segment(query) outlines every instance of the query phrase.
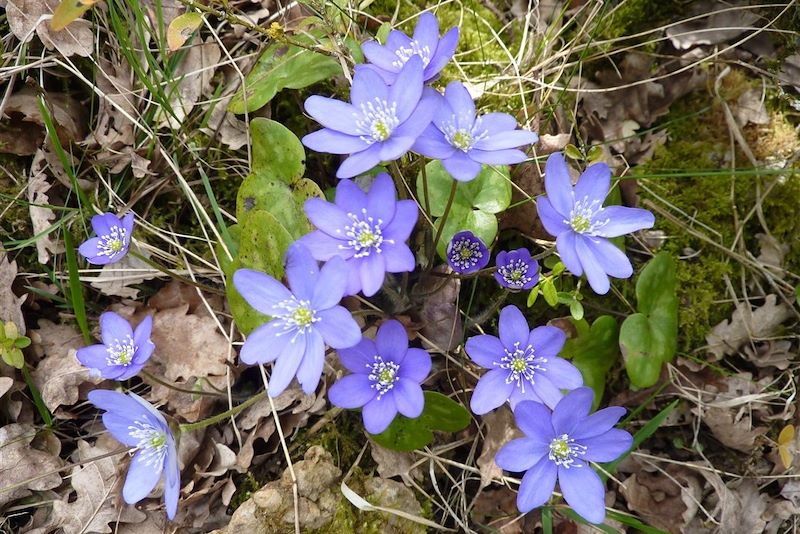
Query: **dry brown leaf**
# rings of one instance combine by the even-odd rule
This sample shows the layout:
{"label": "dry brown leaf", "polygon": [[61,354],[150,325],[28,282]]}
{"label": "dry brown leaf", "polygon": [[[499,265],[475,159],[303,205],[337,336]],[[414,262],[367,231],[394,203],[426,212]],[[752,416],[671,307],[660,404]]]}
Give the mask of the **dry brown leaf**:
{"label": "dry brown leaf", "polygon": [[502,469],[496,465],[494,458],[501,447],[513,439],[523,437],[522,433],[517,429],[512,412],[508,405],[503,405],[498,409],[482,417],[482,421],[485,425],[484,432],[484,438],[481,453],[477,460],[477,464],[480,470],[482,488],[488,485],[494,480],[499,480],[503,474]]}
{"label": "dry brown leaf", "polygon": [[793,86],[797,92],[800,92],[800,54],[794,54],[785,58],[781,67],[778,77],[782,84]]}
{"label": "dry brown leaf", "polygon": [[558,151],[563,150],[566,145],[568,144],[572,134],[566,133],[562,133],[557,135],[543,134],[540,137],[538,146],[539,148],[538,154],[547,154]]}
{"label": "dry brown leaf", "polygon": [[[82,140],[85,136],[85,108],[75,99],[64,93],[49,92],[43,93],[45,102],[59,138],[62,144]],[[4,112],[10,116],[18,115],[23,122],[29,123],[43,132],[45,127],[45,122],[42,116],[40,105],[40,93],[32,88],[26,86],[9,97]]]}
{"label": "dry brown leaf", "polygon": [[[448,278],[429,275],[422,277],[412,290],[413,298],[419,303],[417,320],[422,326],[420,331],[431,342],[433,346],[423,340],[423,346],[428,349],[441,350],[453,350],[459,345],[463,336],[463,327],[460,314],[456,305],[460,289],[460,280],[456,278]],[[443,272],[442,266],[438,266],[434,271]]]}
{"label": "dry brown leaf", "polygon": [[492,530],[484,529],[479,532],[498,532],[502,534],[521,534],[534,532],[534,514],[527,514],[520,518],[516,503],[517,493],[506,487],[488,488],[481,491],[476,498],[471,517],[478,525],[489,525]]}
{"label": "dry brown leaf", "polygon": [[30,203],[29,209],[34,235],[38,235],[36,242],[38,261],[43,264],[48,262],[51,254],[58,254],[64,251],[64,245],[52,237],[52,232],[46,232],[52,226],[56,216],[53,210],[44,206],[50,203],[47,193],[52,186],[44,172],[44,153],[40,149],[34,157],[31,170],[31,176],[28,182],[27,196]]}
{"label": "dry brown leaf", "polygon": [[391,478],[396,476],[400,476],[405,480],[413,478],[421,478],[421,474],[417,468],[413,473],[410,471],[414,462],[414,457],[413,453],[396,451],[385,448],[370,440],[371,456],[376,463],[378,474],[383,478]]}
{"label": "dry brown leaf", "polygon": [[[90,285],[105,295],[134,299],[138,299],[140,290],[130,286],[140,284],[148,280],[156,278],[159,273],[155,272],[153,268],[141,259],[135,256],[128,254],[121,260],[112,264],[107,264],[102,267],[100,274],[91,281]],[[146,251],[138,249],[138,253],[146,257],[151,255]]]}
{"label": "dry brown leaf", "polygon": [[753,348],[747,344],[742,351],[748,360],[758,367],[773,367],[782,370],[787,369],[792,361],[796,361],[798,356],[797,351],[793,349],[791,340],[771,340],[755,344]]}
{"label": "dry brown leaf", "polygon": [[712,361],[717,361],[727,355],[736,354],[741,346],[748,341],[766,338],[773,334],[777,327],[794,315],[791,309],[786,303],[776,304],[777,296],[773,294],[766,297],[763,305],[754,309],[746,302],[740,302],[733,313],[730,321],[725,320],[714,327],[706,337],[707,347],[707,352],[713,357]]}
{"label": "dry brown leaf", "polygon": [[734,10],[726,9],[736,5],[745,6],[743,2],[704,1],[694,3],[689,13],[691,17],[695,15],[710,14],[709,16],[683,22],[667,28],[666,33],[675,48],[685,50],[698,45],[712,45],[726,42],[735,38],[745,32],[747,28],[758,20],[759,16],[752,9],[740,9]]}
{"label": "dry brown leaf", "polygon": [[735,410],[711,407],[706,410],[703,417],[703,421],[710,429],[715,437],[725,446],[747,453],[753,452],[756,439],[767,432],[767,427],[752,427],[752,418],[746,407]]}
{"label": "dry brown leaf", "polygon": [[61,0],[8,0],[6,11],[10,28],[13,34],[24,43],[31,40],[35,31],[44,45],[51,50],[55,49],[65,56],[77,55],[87,57],[93,53],[94,37],[90,21],[80,18],[59,32],[51,30],[49,21],[43,17],[52,15]]}
{"label": "dry brown leaf", "polygon": [[766,108],[765,96],[759,89],[751,88],[741,94],[734,105],[732,111],[738,125],[743,127],[749,123],[758,124],[769,124],[770,118]]}
{"label": "dry brown leaf", "polygon": [[785,257],[789,252],[791,248],[789,245],[779,242],[773,235],[759,233],[755,235],[758,240],[760,252],[757,261],[770,270],[773,274],[781,279],[785,278],[785,272],[783,268]]}
{"label": "dry brown leaf", "polygon": [[207,42],[190,46],[175,70],[171,82],[176,85],[171,94],[170,105],[175,115],[164,112],[159,125],[174,128],[179,128],[183,120],[191,111],[200,96],[205,93],[210,85],[214,72],[218,65],[221,57],[221,50],[214,39],[210,38]]}
{"label": "dry brown leaf", "polygon": [[97,161],[109,167],[122,166],[115,172],[121,172],[130,159],[120,152],[123,148],[132,146],[135,141],[134,124],[131,119],[137,117],[137,93],[134,88],[135,78],[132,68],[123,59],[113,62],[101,57],[98,62],[96,81],[97,89],[104,95],[100,100],[96,125],[87,139],[87,143],[99,147],[101,152],[97,155]]}
{"label": "dry brown leaf", "polygon": [[32,442],[38,433],[34,425],[24,424],[10,424],[0,428],[0,481],[0,485],[5,491],[0,492],[0,509],[9,503],[21,498],[29,496],[32,491],[42,491],[54,488],[61,484],[62,479],[57,470],[62,466],[62,462],[56,455],[32,446]]}
{"label": "dry brown leaf", "polygon": [[2,376],[0,379],[0,398],[4,396],[11,388],[14,384],[14,380],[10,377]]}
{"label": "dry brown leaf", "polygon": [[0,321],[4,322],[11,321],[16,325],[20,333],[24,335],[26,332],[26,327],[21,307],[26,297],[17,297],[12,290],[12,285],[17,275],[17,267],[16,262],[10,260],[5,250],[0,246]]}

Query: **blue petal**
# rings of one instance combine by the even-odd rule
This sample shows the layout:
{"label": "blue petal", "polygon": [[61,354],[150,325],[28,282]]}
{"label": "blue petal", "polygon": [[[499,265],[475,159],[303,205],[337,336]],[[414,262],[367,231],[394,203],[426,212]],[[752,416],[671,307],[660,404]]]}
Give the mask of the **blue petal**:
{"label": "blue petal", "polygon": [[512,472],[523,472],[533,467],[548,452],[548,445],[540,443],[530,438],[519,438],[513,440],[502,446],[495,456],[495,463],[503,469]]}
{"label": "blue petal", "polygon": [[280,395],[289,385],[296,374],[299,366],[304,357],[306,348],[306,336],[301,334],[291,339],[275,362],[269,382],[269,395],[274,398]]}
{"label": "blue petal", "polygon": [[361,113],[352,105],[335,99],[314,95],[306,99],[304,106],[306,112],[324,127],[353,136],[359,136],[361,133],[356,123]]}
{"label": "blue petal", "polygon": [[259,327],[248,335],[246,340],[240,351],[239,357],[242,362],[248,365],[264,364],[274,361],[282,352],[291,339],[292,335],[284,333],[278,322],[273,321],[265,324]]}
{"label": "blue petal", "polygon": [[120,221],[121,225],[126,231],[126,241],[129,242],[133,231],[134,223],[134,214],[131,212],[129,212],[124,215]]}
{"label": "blue petal", "polygon": [[480,172],[482,167],[480,163],[474,161],[465,153],[459,150],[457,150],[449,157],[441,161],[446,171],[455,179],[462,182],[472,181]]}
{"label": "blue petal", "polygon": [[424,407],[424,395],[419,383],[413,381],[405,378],[401,378],[394,383],[392,391],[395,404],[398,412],[405,416],[413,419],[420,416]]}
{"label": "blue petal", "polygon": [[90,369],[95,369],[101,372],[101,376],[109,365],[107,359],[109,355],[106,346],[102,344],[97,344],[80,348],[76,352],[76,357],[81,364]]}
{"label": "blue petal", "polygon": [[313,198],[306,201],[304,205],[304,211],[313,225],[320,230],[333,237],[343,240],[345,239],[345,227],[351,225],[352,221],[341,207],[319,198]]}
{"label": "blue petal", "polygon": [[580,371],[571,363],[561,358],[556,357],[548,359],[545,365],[547,369],[547,378],[558,388],[571,390],[580,387],[584,384],[583,377]]}
{"label": "blue petal", "polygon": [[575,187],[575,199],[580,201],[586,198],[590,203],[596,201],[602,204],[608,194],[610,187],[611,170],[606,163],[600,162],[589,166],[580,176]]}
{"label": "blue petal", "polygon": [[247,302],[257,310],[268,315],[275,312],[275,306],[284,301],[291,298],[292,294],[285,286],[267,274],[258,271],[247,269],[239,269],[234,273],[233,282],[237,290]]}
{"label": "blue petal", "polygon": [[540,219],[544,227],[549,234],[554,236],[558,236],[565,232],[573,230],[564,221],[566,217],[556,212],[549,200],[546,197],[542,196],[537,199],[537,211]]}
{"label": "blue petal", "polygon": [[459,28],[456,26],[447,31],[439,41],[434,54],[424,72],[424,76],[426,81],[430,80],[443,69],[446,64],[450,61],[456,49],[459,38]]}
{"label": "blue petal", "polygon": [[130,435],[130,427],[132,423],[132,419],[128,416],[119,414],[112,412],[105,412],[102,416],[103,424],[111,435],[119,442],[129,447],[134,447],[138,445],[140,439]]}
{"label": "blue petal", "polygon": [[413,39],[418,42],[420,47],[423,48],[426,46],[432,51],[436,48],[439,40],[439,31],[438,22],[435,16],[429,12],[424,12],[419,17],[414,30]]}
{"label": "blue petal", "polygon": [[518,404],[524,401],[533,401],[539,404],[545,405],[543,400],[537,394],[534,388],[527,384],[526,388],[515,387],[508,399],[509,404],[512,410],[515,410]]}
{"label": "blue petal", "polygon": [[538,142],[538,134],[527,130],[510,130],[508,131],[500,132],[477,141],[472,148],[481,150],[490,151],[509,149]]}
{"label": "blue petal", "polygon": [[126,503],[131,504],[135,504],[149,495],[160,479],[163,465],[148,465],[142,451],[138,451],[134,456],[130,464],[123,489],[123,497]]}
{"label": "blue petal", "polygon": [[305,135],[302,139],[303,145],[315,151],[319,152],[335,154],[349,154],[359,152],[365,150],[368,146],[366,142],[358,136],[352,136],[326,128]]}
{"label": "blue petal", "polygon": [[412,151],[430,158],[437,159],[445,159],[451,157],[456,150],[456,148],[449,144],[442,133],[432,123],[426,129],[416,140],[411,149]]}
{"label": "blue petal", "polygon": [[379,399],[375,398],[363,406],[362,415],[365,428],[370,434],[378,434],[384,431],[390,424],[397,414],[397,410],[390,391]]}
{"label": "blue petal", "polygon": [[325,359],[325,349],[323,340],[321,336],[318,332],[311,330],[306,335],[306,347],[304,356],[297,371],[297,378],[303,390],[306,394],[311,394],[317,389],[323,370]]}
{"label": "blue petal", "polygon": [[[320,272],[318,264],[311,253],[312,252],[300,243],[295,242],[288,248],[286,256],[286,266],[285,270],[289,285],[293,294],[301,301],[311,301],[314,294],[317,280]],[[332,261],[343,262],[339,257]]]}
{"label": "blue petal", "polygon": [[400,70],[393,64],[398,58],[397,56],[376,41],[367,41],[362,43],[361,47],[365,57],[371,64],[383,70],[392,71]]}
{"label": "blue petal", "polygon": [[518,427],[524,432],[527,437],[540,444],[548,445],[556,435],[551,423],[551,411],[541,403],[533,401],[522,401],[515,407],[514,412],[515,420]]}
{"label": "blue petal", "polygon": [[588,464],[584,464],[579,467],[574,465],[568,468],[563,466],[558,467],[559,485],[564,498],[573,510],[584,519],[591,523],[601,524],[605,517],[605,488],[600,478]]}
{"label": "blue petal", "polygon": [[367,194],[367,213],[376,220],[381,220],[385,224],[392,220],[395,215],[396,198],[397,194],[394,184],[390,176],[384,172],[375,177]]}
{"label": "blue petal", "polygon": [[408,337],[405,329],[399,321],[395,320],[390,320],[383,323],[379,328],[375,337],[375,343],[379,355],[386,361],[392,361],[399,364],[402,363],[408,349]]}
{"label": "blue petal", "polygon": [[561,392],[549,378],[549,374],[544,373],[539,375],[535,380],[532,388],[538,397],[542,400],[544,404],[551,408],[555,407],[564,396]]}
{"label": "blue petal", "polygon": [[614,406],[599,410],[579,422],[576,426],[571,436],[578,440],[595,437],[608,431],[614,427],[626,412],[625,408]]}
{"label": "blue petal", "polygon": [[164,498],[168,519],[173,520],[176,513],[180,490],[180,473],[177,458],[177,454],[173,440],[171,438],[168,440],[169,448],[167,454],[165,470],[166,470],[166,482],[164,490]]}
{"label": "blue petal", "polygon": [[419,384],[427,378],[432,366],[432,362],[430,354],[425,350],[417,348],[410,348],[407,351],[402,365],[398,371],[398,376],[402,378],[411,380]]}
{"label": "blue petal", "polygon": [[415,201],[411,200],[400,200],[395,206],[395,214],[389,223],[385,226],[383,231],[384,239],[394,240],[396,246],[401,244],[408,240],[417,222],[419,214],[419,210]]}
{"label": "blue petal", "polygon": [[363,258],[360,267],[360,275],[363,295],[367,297],[373,296],[382,286],[385,276],[386,271],[384,258],[380,254],[373,253]]}
{"label": "blue petal", "polygon": [[521,311],[514,305],[505,306],[501,311],[499,321],[499,337],[506,349],[512,350],[517,343],[523,350],[527,343],[530,333],[527,321]]}
{"label": "blue petal", "polygon": [[526,513],[546,503],[550,498],[554,489],[558,471],[554,463],[544,456],[530,469],[524,475],[521,482],[517,499],[517,507],[521,513]]}
{"label": "blue petal", "polygon": [[453,81],[448,84],[445,90],[445,98],[454,112],[457,123],[457,127],[471,130],[475,121],[475,106],[472,98],[468,91],[461,82]]}
{"label": "blue petal", "polygon": [[343,297],[349,273],[351,267],[342,258],[335,257],[326,263],[322,268],[319,275],[314,281],[313,292],[311,298],[311,305],[316,310],[322,310],[330,308],[339,303]]}
{"label": "blue petal", "polygon": [[389,88],[389,102],[397,104],[396,111],[396,116],[401,123],[406,121],[415,110],[420,100],[423,89],[423,68],[421,56],[415,55],[410,58],[405,64],[398,75],[397,79],[393,85]]}
{"label": "blue petal", "polygon": [[587,238],[579,235],[576,239],[576,252],[580,259],[583,268],[590,286],[596,293],[602,295],[608,293],[610,286],[610,282],[606,273],[589,244],[591,238]]}
{"label": "blue petal", "polygon": [[492,112],[479,116],[481,130],[485,131],[487,134],[492,135],[505,131],[514,130],[517,128],[517,122],[515,118],[507,113],[496,112]]}
{"label": "blue petal", "polygon": [[540,326],[533,329],[530,333],[528,338],[528,342],[534,349],[536,355],[548,358],[554,358],[562,349],[566,340],[566,334],[559,328],[551,326]]}
{"label": "blue petal", "polygon": [[169,426],[161,413],[150,403],[141,397],[130,391],[127,396],[134,401],[141,409],[144,409],[147,418],[151,425],[159,427],[169,433],[171,433]]}
{"label": "blue petal", "polygon": [[506,382],[509,372],[499,368],[495,368],[484,374],[479,380],[471,397],[470,406],[472,412],[478,415],[483,415],[500,406],[506,402],[515,386],[513,382]]}
{"label": "blue petal", "polygon": [[140,348],[148,343],[152,345],[150,339],[152,331],[152,315],[147,315],[136,327],[133,333],[133,339],[135,344]]}
{"label": "blue petal", "polygon": [[109,263],[109,258],[106,256],[102,256],[98,255],[99,249],[100,239],[98,236],[87,240],[80,245],[78,251],[90,264],[103,265]]}
{"label": "blue petal", "polygon": [[576,248],[577,241],[581,238],[571,230],[558,234],[556,241],[556,248],[561,261],[569,272],[576,276],[581,276],[583,273],[583,265]]}
{"label": "blue petal", "polygon": [[393,132],[393,136],[400,137],[408,137],[413,139],[409,147],[413,145],[413,141],[430,125],[435,113],[440,105],[441,99],[439,95],[433,89],[425,88],[422,97],[410,117],[404,122]]}
{"label": "blue petal", "polygon": [[547,196],[555,210],[562,214],[569,214],[574,206],[573,192],[571,184],[571,180],[567,164],[563,156],[560,152],[555,152],[548,157],[545,168],[545,187]]}
{"label": "blue petal", "polygon": [[482,367],[488,369],[495,367],[495,362],[499,362],[505,355],[505,348],[499,339],[494,336],[485,334],[470,337],[466,342],[465,346],[465,350],[468,356],[476,363]]}
{"label": "blue petal", "polygon": [[469,151],[469,157],[473,160],[482,164],[496,165],[507,164],[515,164],[520,163],[528,159],[528,156],[520,150],[514,149],[492,150],[486,150],[474,148]]}
{"label": "blue petal", "polygon": [[566,434],[571,435],[577,425],[582,419],[586,418],[591,408],[593,397],[593,391],[587,387],[580,387],[570,392],[562,398],[553,410],[552,421],[553,428],[556,435]]}
{"label": "blue petal", "polygon": [[368,68],[356,68],[354,73],[350,96],[352,104],[362,110],[361,106],[375,99],[383,101],[388,100],[389,94],[389,90],[386,83],[380,74]]}
{"label": "blue petal", "polygon": [[416,263],[415,258],[409,247],[404,244],[396,245],[389,244],[384,246],[381,253],[384,259],[386,272],[395,273],[410,272],[414,270]]}
{"label": "blue petal", "polygon": [[367,338],[363,338],[356,345],[349,348],[342,349],[338,351],[340,360],[345,368],[355,373],[367,373],[374,362],[374,356],[378,354],[377,349],[373,340]]}
{"label": "blue petal", "polygon": [[345,246],[345,241],[335,238],[320,230],[315,230],[301,237],[297,242],[301,244],[310,250],[315,259],[322,261],[327,261],[335,257],[341,257],[345,259],[352,257],[353,253],[352,249],[346,248],[339,248]]}
{"label": "blue petal", "polygon": [[336,188],[335,203],[346,213],[357,214],[361,214],[363,209],[367,209],[367,194],[353,180],[341,180]]}
{"label": "blue petal", "polygon": [[106,212],[102,214],[94,215],[91,220],[91,224],[93,229],[98,236],[106,235],[110,234],[112,227],[121,227],[122,224],[118,217],[111,213]]}
{"label": "blue petal", "polygon": [[360,408],[372,400],[377,393],[377,390],[371,387],[372,383],[368,378],[366,374],[357,374],[346,375],[333,384],[328,391],[328,397],[331,403],[338,407],[348,409]]}
{"label": "blue petal", "polygon": [[114,312],[108,311],[100,315],[101,334],[104,345],[111,345],[117,341],[124,341],[126,337],[133,337],[133,331],[129,322]]}
{"label": "blue petal", "polygon": [[405,135],[400,132],[401,128],[398,128],[398,131],[393,134],[390,138],[383,142],[377,143],[375,144],[380,147],[379,157],[381,161],[393,161],[398,159],[404,155],[412,146],[415,140],[415,136]]}
{"label": "blue petal", "polygon": [[337,178],[350,178],[366,172],[374,167],[381,162],[380,153],[381,148],[380,143],[376,143],[363,150],[352,154],[346,159],[342,163],[338,169],[336,174]]}
{"label": "blue petal", "polygon": [[592,250],[595,258],[604,272],[611,276],[618,278],[629,278],[633,273],[633,269],[629,259],[616,245],[604,238],[597,237],[595,238],[587,238],[585,242],[588,247]]}
{"label": "blue petal", "polygon": [[601,212],[596,215],[596,219],[608,219],[608,223],[598,229],[598,235],[605,237],[616,237],[646,228],[650,228],[654,225],[655,219],[653,214],[647,210],[639,208],[632,208],[620,206],[608,206]]}
{"label": "blue petal", "polygon": [[352,347],[359,343],[362,337],[361,332],[359,327],[348,310],[341,306],[335,306],[318,312],[317,317],[321,320],[314,324],[314,328],[321,334],[326,344],[335,349],[342,349]]}
{"label": "blue petal", "polygon": [[113,413],[130,421],[138,420],[147,421],[154,425],[159,424],[159,420],[153,416],[150,410],[133,399],[132,397],[116,391],[104,390],[91,390],[87,396],[89,401],[98,408],[107,412]]}
{"label": "blue petal", "polygon": [[629,450],[633,444],[633,439],[630,433],[620,429],[611,429],[602,434],[589,438],[578,440],[581,444],[587,447],[586,454],[581,458],[588,461],[599,462],[607,462],[614,461]]}

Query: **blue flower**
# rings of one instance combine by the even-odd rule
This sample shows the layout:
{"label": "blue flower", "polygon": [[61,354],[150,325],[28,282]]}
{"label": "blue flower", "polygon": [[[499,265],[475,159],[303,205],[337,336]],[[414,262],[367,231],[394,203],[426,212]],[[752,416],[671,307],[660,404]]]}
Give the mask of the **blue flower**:
{"label": "blue flower", "polygon": [[495,112],[476,117],[475,105],[467,89],[459,82],[451,82],[447,87],[443,98],[434,116],[433,121],[417,139],[412,148],[413,151],[428,157],[442,160],[443,167],[458,181],[470,181],[479,174],[482,164],[508,164],[519,163],[527,159],[527,155],[516,147],[537,142],[538,134],[525,130],[518,130],[516,121],[511,115]]}
{"label": "blue flower", "polygon": [[372,434],[383,433],[398,413],[410,418],[416,418],[421,415],[424,405],[424,396],[420,385],[427,377],[431,369],[431,356],[422,349],[408,347],[408,337],[402,324],[394,319],[381,324],[374,341],[365,337],[354,347],[338,351],[343,365],[353,373],[345,376],[331,386],[328,394],[331,401],[336,406],[349,409],[363,407],[362,416],[366,430]]}
{"label": "blue flower", "polygon": [[129,322],[117,314],[109,311],[102,314],[100,318],[102,343],[81,348],[77,350],[76,356],[79,362],[104,378],[122,381],[130,378],[138,374],[152,354],[155,346],[150,339],[152,328],[152,318],[148,316],[140,322],[134,332]]}
{"label": "blue flower", "polygon": [[565,501],[584,519],[595,524],[602,523],[605,517],[604,484],[587,462],[606,462],[615,460],[631,448],[634,439],[627,431],[613,428],[626,411],[620,407],[608,407],[589,415],[593,397],[592,389],[581,387],[567,394],[555,407],[552,413],[543,405],[528,401],[519,403],[513,411],[517,425],[527,437],[513,440],[500,449],[495,458],[496,465],[511,472],[525,472],[520,485],[517,500],[518,510],[525,513],[546,503],[552,494],[557,479]]}
{"label": "blue flower", "polygon": [[597,163],[589,166],[581,175],[576,185],[572,187],[567,165],[561,153],[553,153],[548,158],[545,169],[545,187],[547,195],[537,199],[538,213],[545,229],[556,238],[556,246],[561,260],[567,269],[576,276],[580,276],[585,272],[590,285],[597,294],[606,294],[610,288],[609,276],[626,279],[632,275],[633,269],[627,255],[607,239],[654,226],[655,219],[652,213],[644,209],[615,206],[602,207],[610,188],[611,171],[606,163]]}
{"label": "blue flower", "polygon": [[148,496],[161,478],[162,472],[165,472],[164,498],[168,519],[173,519],[176,513],[180,487],[180,477],[175,440],[165,419],[155,408],[146,401],[133,393],[124,394],[119,392],[106,390],[95,390],[88,393],[88,400],[98,408],[105,411],[102,416],[104,425],[114,438],[129,447],[134,447],[135,453],[129,467],[123,490],[123,497],[126,503],[134,504]]}
{"label": "blue flower", "polygon": [[296,375],[305,393],[313,393],[319,382],[323,369],[326,344],[335,349],[352,347],[362,339],[360,329],[348,310],[338,304],[343,297],[348,270],[342,258],[333,258],[320,269],[306,247],[294,243],[287,253],[286,273],[291,291],[271,276],[254,270],[240,269],[234,273],[233,283],[244,299],[257,310],[272,317],[272,320],[253,331],[247,338],[240,352],[240,360],[250,365],[275,361],[269,389],[270,396],[275,397],[284,391]]}
{"label": "blue flower", "polygon": [[128,213],[120,219],[111,213],[92,216],[91,223],[97,237],[91,238],[80,245],[79,253],[86,258],[89,263],[97,265],[103,265],[118,262],[128,253],[134,222],[134,213]]}
{"label": "blue flower", "polygon": [[459,37],[459,27],[452,27],[440,40],[438,22],[435,16],[430,13],[423,13],[419,18],[412,38],[397,30],[389,32],[385,47],[374,41],[368,41],[362,44],[362,51],[370,64],[358,65],[357,70],[368,69],[374,71],[382,77],[386,84],[391,85],[395,83],[402,68],[412,57],[418,57],[422,60],[423,72],[423,80],[427,82],[434,80],[452,57],[455,51]]}
{"label": "blue flower", "polygon": [[530,252],[524,248],[511,251],[502,251],[497,255],[496,262],[497,269],[494,274],[495,278],[501,286],[511,289],[530,289],[537,284],[539,278],[538,269],[539,269],[538,262],[532,258]]}
{"label": "blue flower", "polygon": [[406,242],[417,221],[418,211],[416,203],[411,200],[396,201],[396,190],[390,177],[384,173],[375,178],[368,192],[364,193],[356,184],[349,180],[343,180],[337,185],[335,205],[318,198],[309,199],[305,204],[305,212],[317,229],[298,241],[310,250],[315,259],[325,262],[337,256],[343,258],[349,270],[345,293],[352,296],[362,290],[365,296],[372,296],[382,287],[386,272],[394,273],[414,271],[415,259]]}
{"label": "blue flower", "polygon": [[446,251],[447,260],[449,265],[456,273],[465,274],[471,274],[485,267],[490,259],[488,250],[480,238],[476,236],[470,231],[462,231],[455,234],[448,244]]}
{"label": "blue flower", "polygon": [[508,400],[513,408],[522,400],[534,400],[554,407],[562,397],[561,389],[573,389],[583,385],[582,375],[577,368],[557,355],[563,347],[567,336],[557,327],[543,326],[530,330],[523,314],[516,306],[510,305],[501,310],[499,321],[499,338],[491,335],[481,335],[470,337],[465,344],[465,351],[475,363],[490,370],[480,378],[472,395],[470,406],[475,414],[482,415],[500,406]]}
{"label": "blue flower", "polygon": [[335,175],[339,178],[348,178],[364,173],[383,161],[392,161],[398,159],[408,151],[421,132],[429,125],[439,101],[439,95],[432,89],[424,87],[422,59],[413,56],[402,68],[395,84],[389,87],[378,74],[371,70],[360,69],[355,73],[351,90],[351,103],[315,95],[308,98],[305,103],[305,111],[325,127],[302,138],[303,145],[319,152],[350,155],[340,166]]}

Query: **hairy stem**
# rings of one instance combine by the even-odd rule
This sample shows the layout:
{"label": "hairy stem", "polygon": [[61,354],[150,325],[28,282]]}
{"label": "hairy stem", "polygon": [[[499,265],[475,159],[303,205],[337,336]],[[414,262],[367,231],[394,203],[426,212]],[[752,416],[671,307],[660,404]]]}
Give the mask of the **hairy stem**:
{"label": "hairy stem", "polygon": [[206,419],[201,420],[194,423],[183,424],[179,425],[180,431],[183,433],[207,427],[223,421],[242,412],[245,409],[251,406],[266,396],[266,392],[263,392],[252,397],[240,404],[226,411]]}

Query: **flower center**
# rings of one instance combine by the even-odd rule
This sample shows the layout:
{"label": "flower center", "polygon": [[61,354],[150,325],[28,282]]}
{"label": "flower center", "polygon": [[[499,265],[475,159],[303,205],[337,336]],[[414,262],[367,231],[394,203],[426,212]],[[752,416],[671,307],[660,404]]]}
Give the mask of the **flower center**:
{"label": "flower center", "polygon": [[280,302],[272,308],[284,311],[274,314],[276,320],[271,323],[276,327],[282,327],[283,331],[277,334],[282,335],[288,333],[293,333],[292,343],[299,334],[305,334],[308,330],[312,328],[312,325],[320,320],[316,315],[316,311],[310,307],[310,302],[306,300],[299,300],[292,295],[290,298]]}
{"label": "flower center", "polygon": [[117,226],[112,226],[109,231],[109,234],[101,235],[98,247],[98,255],[112,258],[123,250],[126,242],[127,232],[124,228]]}
{"label": "flower center", "polygon": [[549,445],[549,449],[548,458],[553,461],[558,465],[566,468],[575,467],[581,467],[582,463],[573,465],[577,456],[586,454],[587,447],[576,443],[574,439],[570,438],[567,434],[563,434],[553,439]]}
{"label": "flower center", "polygon": [[488,133],[482,129],[480,117],[476,119],[470,114],[463,113],[457,116],[455,114],[451,116],[450,121],[444,124],[443,133],[449,144],[465,153],[470,151],[476,142],[488,137]]}
{"label": "flower center", "polygon": [[498,268],[498,272],[507,284],[515,288],[522,288],[533,279],[533,276],[528,276],[529,264],[523,260],[517,259],[518,260],[513,260],[507,264]]}
{"label": "flower center", "polygon": [[413,56],[419,56],[422,60],[423,68],[429,64],[431,57],[430,47],[428,46],[421,47],[418,41],[412,40],[407,47],[398,47],[394,52],[398,59],[394,60],[392,63],[393,66],[399,69],[403,67],[406,62]]}
{"label": "flower center", "polygon": [[121,366],[127,366],[131,363],[137,349],[131,336],[126,336],[122,341],[115,339],[113,343],[106,348],[108,354],[106,361],[108,365]]}
{"label": "flower center", "polygon": [[507,369],[509,373],[505,381],[507,383],[515,382],[524,394],[526,383],[533,385],[536,372],[544,372],[546,369],[543,364],[547,363],[548,359],[536,356],[532,345],[527,345],[524,349],[520,348],[520,342],[515,342],[513,351],[504,349],[506,355],[501,358],[500,362],[492,362],[502,369]]}
{"label": "flower center", "polygon": [[461,150],[465,152],[471,148],[472,144],[472,135],[467,131],[462,129],[455,132],[453,136],[451,141],[452,145]]}
{"label": "flower center", "polygon": [[167,436],[165,430],[152,426],[148,421],[142,421],[137,419],[128,427],[129,435],[137,440],[136,449],[141,451],[140,455],[141,459],[146,465],[155,467],[161,465],[166,454]]}
{"label": "flower center", "polygon": [[380,355],[374,355],[372,364],[366,364],[366,367],[371,370],[368,379],[372,382],[371,387],[378,391],[377,399],[379,399],[385,394],[393,388],[394,384],[399,378],[397,374],[400,368],[399,364],[391,361],[385,362]]}
{"label": "flower center", "polygon": [[479,243],[473,240],[466,238],[462,238],[453,242],[449,253],[450,259],[450,263],[458,270],[465,271],[477,265],[483,257],[483,253],[480,249]]}
{"label": "flower center", "polygon": [[569,220],[563,220],[577,233],[582,234],[586,234],[591,236],[596,235],[597,231],[608,223],[610,219],[600,220],[596,220],[596,217],[603,212],[602,202],[599,200],[590,201],[587,195],[582,200],[575,202],[569,216]]}
{"label": "flower center", "polygon": [[364,141],[369,144],[386,141],[400,122],[397,116],[397,104],[393,102],[390,105],[386,100],[382,100],[377,97],[373,100],[361,104],[360,107],[362,114],[361,118],[355,122],[358,129],[362,134],[360,138]]}
{"label": "flower center", "polygon": [[378,254],[382,252],[381,248],[384,242],[392,244],[395,241],[384,239],[382,232],[382,226],[383,222],[380,218],[377,221],[367,214],[366,209],[362,208],[361,213],[361,217],[352,213],[346,214],[353,222],[349,225],[345,227],[345,235],[347,239],[347,245],[340,245],[341,249],[352,248],[355,252],[354,258],[358,258],[368,256],[373,251]]}

